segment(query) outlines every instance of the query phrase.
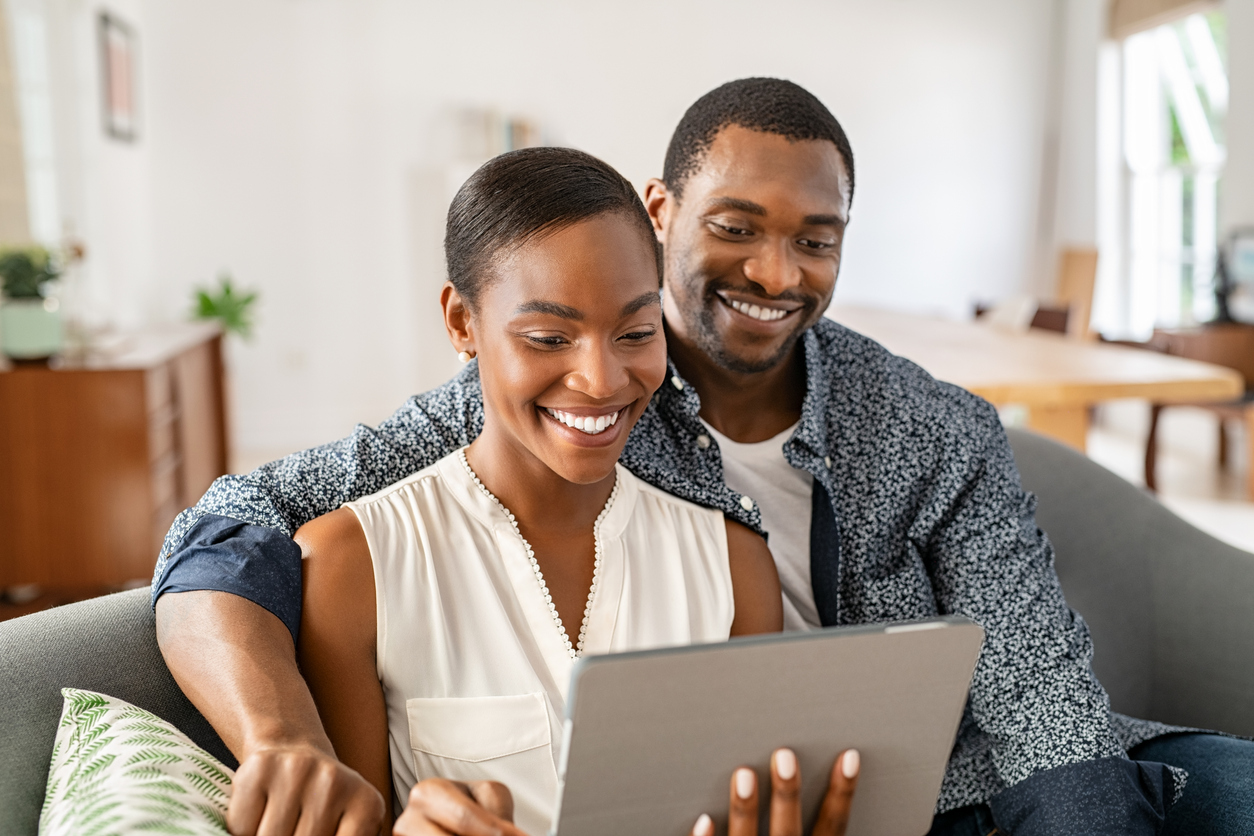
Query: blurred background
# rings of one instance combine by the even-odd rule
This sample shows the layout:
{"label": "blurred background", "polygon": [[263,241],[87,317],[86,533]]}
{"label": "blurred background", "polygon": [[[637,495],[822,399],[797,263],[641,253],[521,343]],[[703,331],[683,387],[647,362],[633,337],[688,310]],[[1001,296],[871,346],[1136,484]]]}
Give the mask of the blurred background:
{"label": "blurred background", "polygon": [[[465,177],[492,154],[531,143],[577,146],[610,161],[639,187],[660,171],[669,135],[689,103],[724,81],[754,74],[798,81],[825,102],[845,127],[855,151],[858,183],[836,304],[964,324],[979,306],[1022,328],[1062,295],[1066,253],[1090,253],[1081,339],[1139,343],[1171,353],[1160,333],[1195,333],[1218,318],[1254,322],[1254,306],[1238,269],[1254,217],[1254,0],[813,0],[597,3],[551,0],[444,3],[390,0],[2,0],[0,50],[0,246],[45,248],[55,280],[40,288],[40,305],[59,320],[59,342],[50,350],[11,351],[11,375],[116,366],[148,368],[146,427],[148,541],[221,470],[238,471],[384,419],[410,395],[442,383],[459,366],[441,328],[437,298],[444,275],[440,245],[447,202]],[[1157,487],[1180,511],[1224,537],[1254,549],[1247,435],[1238,390],[1225,383],[1231,415],[1195,405],[1164,410],[1157,429]],[[1123,390],[1087,409],[1080,447],[1130,479],[1143,483],[1153,397],[1127,401]],[[190,371],[171,372],[169,457],[158,416],[166,400],[152,372],[207,337],[187,332],[155,347],[144,341],[200,314],[226,328],[219,368],[216,340],[199,364],[209,387],[200,392]],[[17,416],[0,425],[16,449],[36,447],[18,427],[49,424],[34,411],[48,396],[0,388]],[[12,525],[33,483],[0,464]],[[208,428],[209,454],[191,441],[197,406],[225,420]],[[1197,357],[1237,369],[1245,342],[1236,355]],[[157,460],[173,462],[168,491],[156,474]],[[1220,289],[1225,252],[1238,277]],[[1013,404],[1001,405],[1009,423],[1024,420]]]}

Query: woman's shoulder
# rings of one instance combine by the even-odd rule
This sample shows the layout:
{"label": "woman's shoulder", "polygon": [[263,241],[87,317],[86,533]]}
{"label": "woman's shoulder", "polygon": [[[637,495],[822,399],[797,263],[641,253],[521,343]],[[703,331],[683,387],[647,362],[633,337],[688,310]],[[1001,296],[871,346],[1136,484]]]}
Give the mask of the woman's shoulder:
{"label": "woman's shoulder", "polygon": [[344,507],[361,508],[388,504],[394,501],[418,496],[445,488],[447,484],[447,470],[449,465],[458,463],[461,453],[459,449],[436,462],[375,492],[346,503]]}
{"label": "woman's shoulder", "polygon": [[665,541],[669,543],[687,543],[686,549],[707,544],[716,553],[726,553],[727,544],[723,514],[720,509],[698,505],[650,484],[622,466],[618,465],[619,492],[618,499],[620,504],[626,492],[628,501],[622,504],[621,515],[613,513],[612,517],[621,520],[622,530],[632,541],[642,537],[649,541]]}

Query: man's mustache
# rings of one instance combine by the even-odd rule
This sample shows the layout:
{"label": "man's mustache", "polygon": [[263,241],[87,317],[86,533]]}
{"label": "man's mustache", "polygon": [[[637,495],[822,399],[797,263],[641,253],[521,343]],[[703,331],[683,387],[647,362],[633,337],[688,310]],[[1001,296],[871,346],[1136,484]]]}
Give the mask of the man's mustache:
{"label": "man's mustache", "polygon": [[735,284],[721,280],[710,280],[706,283],[704,295],[707,299],[716,298],[719,291],[729,291],[757,298],[767,302],[776,301],[793,302],[801,305],[807,309],[812,309],[818,304],[812,296],[789,290],[774,296],[765,293],[761,287],[750,281],[745,285]]}

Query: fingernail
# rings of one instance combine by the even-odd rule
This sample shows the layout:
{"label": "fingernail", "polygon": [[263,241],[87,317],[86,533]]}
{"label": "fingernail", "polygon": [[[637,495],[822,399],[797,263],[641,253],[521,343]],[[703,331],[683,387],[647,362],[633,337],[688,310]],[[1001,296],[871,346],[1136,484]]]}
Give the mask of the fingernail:
{"label": "fingernail", "polygon": [[754,772],[747,768],[738,768],[734,775],[736,795],[742,800],[751,798],[753,793],[756,781],[756,777]]}
{"label": "fingernail", "polygon": [[796,757],[793,751],[785,748],[777,750],[775,754],[775,762],[776,772],[779,777],[784,780],[790,780],[797,774],[797,764]]}
{"label": "fingernail", "polygon": [[712,836],[713,830],[713,825],[711,817],[706,814],[702,814],[698,819],[693,829],[694,836]]}
{"label": "fingernail", "polygon": [[857,775],[860,767],[860,754],[857,749],[852,749],[845,752],[842,758],[841,769],[842,773],[846,779],[852,779]]}

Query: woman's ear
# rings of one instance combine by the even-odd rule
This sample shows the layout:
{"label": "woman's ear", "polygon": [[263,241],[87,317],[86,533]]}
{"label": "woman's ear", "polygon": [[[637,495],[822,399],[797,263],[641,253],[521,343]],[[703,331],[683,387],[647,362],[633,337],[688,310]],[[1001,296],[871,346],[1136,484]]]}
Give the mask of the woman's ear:
{"label": "woman's ear", "polygon": [[446,281],[443,286],[441,296],[444,322],[451,345],[461,355],[475,356],[476,351],[471,312],[464,299],[450,281]]}

